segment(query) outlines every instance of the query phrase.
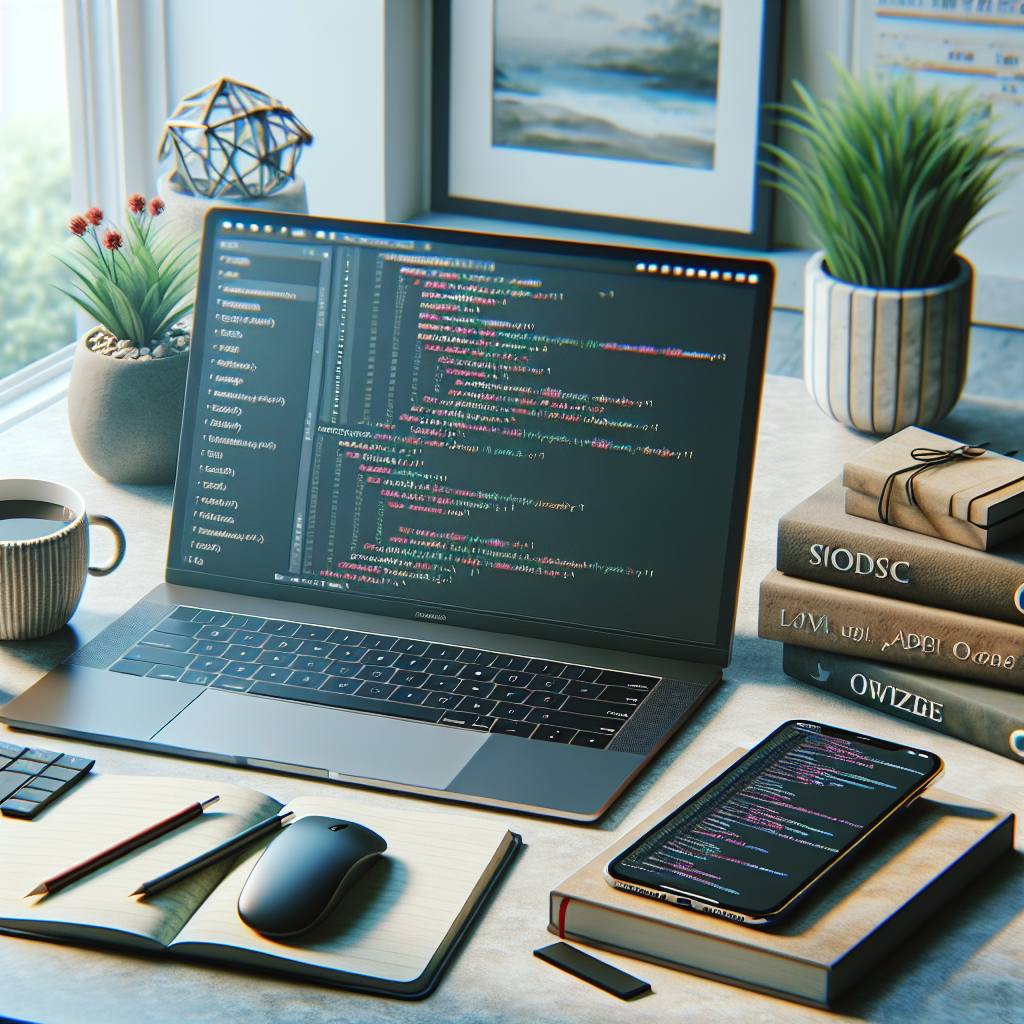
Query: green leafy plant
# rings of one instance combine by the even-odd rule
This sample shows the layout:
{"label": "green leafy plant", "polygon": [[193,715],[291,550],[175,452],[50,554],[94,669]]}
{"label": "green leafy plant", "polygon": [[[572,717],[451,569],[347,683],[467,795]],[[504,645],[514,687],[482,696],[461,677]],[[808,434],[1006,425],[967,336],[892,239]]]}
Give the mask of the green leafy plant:
{"label": "green leafy plant", "polygon": [[803,107],[782,106],[779,124],[803,139],[803,153],[798,156],[771,145],[765,146],[776,158],[774,185],[803,211],[825,253],[828,272],[839,279],[862,287],[906,289],[935,286],[950,278],[955,250],[977,224],[979,213],[1008,180],[999,174],[1010,154],[993,133],[989,107],[964,92],[941,96],[937,90],[919,91],[910,76],[897,76],[883,83],[856,78],[837,65],[840,80],[837,99],[818,103],[799,82],[794,84]]}
{"label": "green leafy plant", "polygon": [[135,192],[128,200],[127,245],[120,231],[110,227],[99,237],[104,214],[96,207],[69,219],[69,230],[82,241],[56,257],[75,275],[74,290],[64,292],[118,339],[128,340],[137,349],[152,345],[175,321],[192,310],[197,243],[168,237],[165,231],[153,224],[165,207],[157,196],[147,204],[144,197]]}

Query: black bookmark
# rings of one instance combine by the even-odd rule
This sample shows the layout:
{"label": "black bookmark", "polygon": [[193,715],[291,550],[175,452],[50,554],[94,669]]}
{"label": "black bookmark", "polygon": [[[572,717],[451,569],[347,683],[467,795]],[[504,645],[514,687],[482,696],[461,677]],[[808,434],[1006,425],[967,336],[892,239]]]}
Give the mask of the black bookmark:
{"label": "black bookmark", "polygon": [[543,960],[622,999],[628,1000],[652,990],[650,985],[591,956],[563,942],[559,942],[534,951],[534,955]]}

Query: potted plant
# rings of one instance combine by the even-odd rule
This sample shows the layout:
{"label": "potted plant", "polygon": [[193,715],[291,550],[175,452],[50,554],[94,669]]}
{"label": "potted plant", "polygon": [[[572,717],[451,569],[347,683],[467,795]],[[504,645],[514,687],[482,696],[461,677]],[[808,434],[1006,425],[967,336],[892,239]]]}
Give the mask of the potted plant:
{"label": "potted plant", "polygon": [[803,150],[797,155],[769,146],[776,159],[774,186],[789,196],[806,215],[822,250],[813,256],[805,269],[804,378],[809,391],[823,412],[861,431],[887,435],[910,425],[928,426],[946,416],[959,398],[965,378],[974,269],[955,250],[977,224],[980,212],[1006,181],[999,172],[1010,155],[993,133],[988,107],[963,92],[941,96],[937,90],[919,92],[910,76],[898,76],[881,83],[855,78],[837,66],[840,78],[836,100],[817,103],[799,83],[794,83],[803,107],[783,106],[781,124],[798,135]]}
{"label": "potted plant", "polygon": [[64,292],[100,324],[84,333],[75,352],[69,388],[69,416],[72,436],[83,459],[94,471],[114,483],[173,483],[176,463],[189,351],[189,328],[185,317],[193,307],[196,244],[166,236],[153,222],[165,208],[161,198],[147,200],[136,192],[128,200],[127,240],[117,228],[102,229],[103,212],[95,207],[68,222],[75,240],[59,258],[73,273],[75,291]]}

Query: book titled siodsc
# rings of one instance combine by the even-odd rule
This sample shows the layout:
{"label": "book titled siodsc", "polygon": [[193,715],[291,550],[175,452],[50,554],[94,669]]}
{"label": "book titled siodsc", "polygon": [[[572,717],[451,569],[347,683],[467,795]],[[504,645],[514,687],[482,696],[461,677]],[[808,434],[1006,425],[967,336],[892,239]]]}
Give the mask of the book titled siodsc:
{"label": "book titled siodsc", "polygon": [[784,515],[779,521],[777,568],[788,575],[822,583],[1017,624],[1024,626],[1024,533],[987,552],[845,513],[843,488],[838,477]]}
{"label": "book titled siodsc", "polygon": [[603,867],[725,770],[746,751],[736,750],[551,892],[549,930],[563,938],[805,1004],[826,1007],[896,947],[910,933],[1013,845],[1014,815],[932,788],[911,806],[830,881],[815,889],[792,915],[770,930],[756,929],[612,888],[604,879]]}
{"label": "book titled siodsc", "polygon": [[1024,760],[1024,695],[938,675],[788,644],[783,645],[783,670],[790,677],[897,718],[949,735],[1019,762]]}
{"label": "book titled siodsc", "polygon": [[763,638],[959,677],[1018,691],[1024,690],[1024,627],[802,580],[772,570],[761,583],[758,634]]}

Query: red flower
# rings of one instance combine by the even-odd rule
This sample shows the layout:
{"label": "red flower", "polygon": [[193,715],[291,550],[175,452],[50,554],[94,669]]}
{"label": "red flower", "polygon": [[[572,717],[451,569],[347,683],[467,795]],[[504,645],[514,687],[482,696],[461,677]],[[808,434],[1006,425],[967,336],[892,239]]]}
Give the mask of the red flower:
{"label": "red flower", "polygon": [[109,250],[114,250],[119,249],[122,245],[122,236],[117,230],[111,229],[106,232],[103,239],[103,245]]}
{"label": "red flower", "polygon": [[155,217],[161,214],[165,208],[165,202],[158,196],[150,200],[149,209],[150,214]]}
{"label": "red flower", "polygon": [[93,206],[86,211],[85,218],[88,222],[90,224],[94,226],[99,225],[103,218],[103,213],[101,209],[95,206]]}
{"label": "red flower", "polygon": [[81,216],[75,215],[70,218],[68,226],[70,231],[77,236],[83,236],[87,229],[87,221]]}
{"label": "red flower", "polygon": [[145,209],[146,205],[145,197],[138,193],[134,193],[128,197],[128,207],[131,212],[136,213],[140,213]]}

